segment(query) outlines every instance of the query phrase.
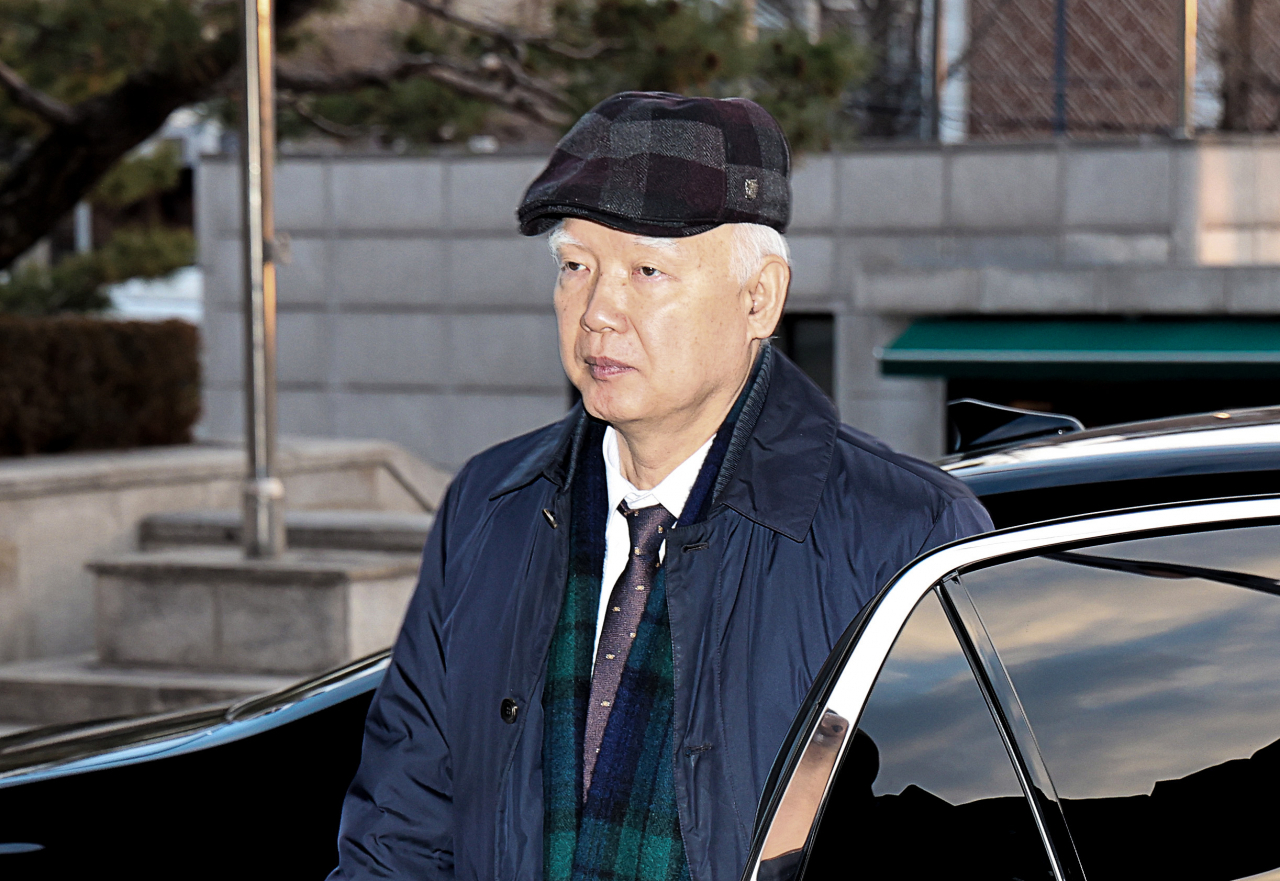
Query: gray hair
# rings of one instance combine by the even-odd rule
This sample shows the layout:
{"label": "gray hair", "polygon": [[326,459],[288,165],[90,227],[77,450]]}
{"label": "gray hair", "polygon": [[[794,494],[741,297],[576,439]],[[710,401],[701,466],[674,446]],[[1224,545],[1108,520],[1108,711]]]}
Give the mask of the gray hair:
{"label": "gray hair", "polygon": [[771,227],[760,224],[739,223],[729,225],[733,228],[735,246],[731,260],[731,268],[735,274],[739,283],[745,285],[761,267],[767,257],[772,256],[779,257],[790,266],[791,260],[789,246],[784,235]]}
{"label": "gray hair", "polygon": [[[730,268],[739,284],[746,284],[769,256],[779,256],[790,266],[791,260],[789,246],[784,235],[771,227],[760,224],[726,224],[734,231],[734,247],[730,260]],[[554,257],[558,258],[560,247],[565,244],[581,244],[564,230],[562,220],[554,226],[548,236],[548,244]],[[640,241],[647,245],[658,247],[669,247],[675,245],[676,239],[640,237]]]}

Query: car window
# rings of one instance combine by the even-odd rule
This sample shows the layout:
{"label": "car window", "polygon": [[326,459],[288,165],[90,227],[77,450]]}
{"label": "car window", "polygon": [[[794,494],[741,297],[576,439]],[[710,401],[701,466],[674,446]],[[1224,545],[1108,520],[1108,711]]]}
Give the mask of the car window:
{"label": "car window", "polygon": [[[981,877],[985,879],[1046,879],[1052,876],[1032,814],[990,712],[937,595],[930,590],[918,604],[891,649],[851,738],[847,720],[828,711],[788,786],[778,818],[765,843],[759,877],[825,879],[855,872],[861,878]],[[801,869],[812,811],[795,811],[794,801],[818,802],[844,739],[850,738]]]}
{"label": "car window", "polygon": [[962,579],[1017,692],[1062,805],[1082,866],[1090,881],[1113,878],[1238,879],[1280,868],[1280,838],[1273,833],[1280,815],[1275,796],[1280,783],[1280,526],[1262,526],[1177,534],[1094,546],[1004,563],[962,575]]}

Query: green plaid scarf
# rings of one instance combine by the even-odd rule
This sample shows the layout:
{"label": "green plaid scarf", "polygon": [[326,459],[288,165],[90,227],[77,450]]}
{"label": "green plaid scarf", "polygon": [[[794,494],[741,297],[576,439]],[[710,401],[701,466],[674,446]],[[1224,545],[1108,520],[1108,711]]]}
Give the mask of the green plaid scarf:
{"label": "green plaid scarf", "polygon": [[549,651],[543,697],[544,718],[543,747],[544,804],[544,881],[570,881],[582,808],[582,753],[591,677],[593,646],[603,567],[607,496],[603,460],[599,450],[604,426],[591,419],[579,443],[577,468],[571,478],[570,550],[566,594]]}
{"label": "green plaid scarf", "polygon": [[[674,734],[674,697],[672,645],[663,568],[659,568],[628,658],[602,743],[588,800],[582,798],[582,754],[604,560],[607,495],[601,446],[605,424],[590,420],[579,442],[572,475],[569,566],[565,599],[549,651],[544,698],[544,881],[689,881],[689,870],[683,846],[673,778]],[[716,436],[680,517],[680,526],[705,517],[714,493],[737,459],[730,447],[745,407],[749,414],[740,422],[749,433],[767,387],[767,346],[751,380]]]}

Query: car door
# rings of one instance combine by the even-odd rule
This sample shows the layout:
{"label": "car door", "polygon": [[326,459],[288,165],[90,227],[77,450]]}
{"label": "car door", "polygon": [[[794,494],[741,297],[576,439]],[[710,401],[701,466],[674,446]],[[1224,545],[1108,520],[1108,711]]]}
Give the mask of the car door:
{"label": "car door", "polygon": [[794,726],[766,793],[744,881],[844,878],[1100,879],[1157,877],[1199,879],[1280,878],[1280,703],[1280,499],[1257,499],[1150,509],[1049,524],[978,537],[934,552],[905,569],[849,629],[816,683]]}

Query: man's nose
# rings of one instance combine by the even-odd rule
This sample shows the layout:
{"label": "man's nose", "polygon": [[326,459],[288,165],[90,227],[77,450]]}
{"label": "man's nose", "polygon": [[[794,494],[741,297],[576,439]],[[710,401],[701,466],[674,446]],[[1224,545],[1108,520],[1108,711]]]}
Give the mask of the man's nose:
{"label": "man's nose", "polygon": [[625,307],[627,296],[627,280],[611,274],[600,274],[596,279],[590,291],[580,323],[585,330],[595,333],[607,331],[620,332],[624,330],[627,322]]}

